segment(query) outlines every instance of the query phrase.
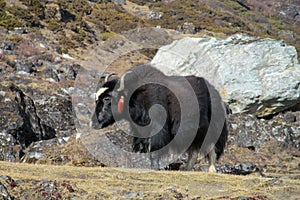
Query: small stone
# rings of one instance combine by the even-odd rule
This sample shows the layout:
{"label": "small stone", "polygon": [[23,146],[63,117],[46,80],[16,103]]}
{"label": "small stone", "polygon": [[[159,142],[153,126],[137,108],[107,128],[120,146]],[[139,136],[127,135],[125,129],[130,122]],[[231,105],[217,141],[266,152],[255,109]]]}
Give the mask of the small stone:
{"label": "small stone", "polygon": [[113,1],[115,4],[124,5],[126,4],[126,1],[124,0],[113,0]]}
{"label": "small stone", "polygon": [[42,43],[41,43],[38,45],[42,48],[48,48]]}
{"label": "small stone", "polygon": [[163,17],[163,13],[154,11],[151,11],[148,15],[147,13],[147,18],[150,19],[161,19]]}
{"label": "small stone", "polygon": [[5,97],[6,93],[5,91],[0,91],[0,96]]}
{"label": "small stone", "polygon": [[176,30],[179,32],[183,33],[184,34],[195,34],[200,31],[200,28],[198,28],[192,23],[186,22],[183,24],[178,26]]}
{"label": "small stone", "polygon": [[1,28],[0,31],[0,33],[7,34],[9,33],[8,29],[5,29]]}
{"label": "small stone", "polygon": [[74,58],[67,54],[63,54],[62,57],[68,59],[73,60]]}
{"label": "small stone", "polygon": [[58,63],[62,62],[62,58],[58,56],[54,58],[54,62],[57,63]]}
{"label": "small stone", "polygon": [[28,33],[28,29],[23,27],[18,27],[14,28],[14,33],[17,34],[27,34]]}
{"label": "small stone", "polygon": [[167,190],[176,191],[176,188],[173,186],[169,186],[165,189]]}
{"label": "small stone", "polygon": [[14,50],[16,45],[15,44],[15,43],[10,41],[6,41],[1,43],[1,48],[6,51],[10,51]]}

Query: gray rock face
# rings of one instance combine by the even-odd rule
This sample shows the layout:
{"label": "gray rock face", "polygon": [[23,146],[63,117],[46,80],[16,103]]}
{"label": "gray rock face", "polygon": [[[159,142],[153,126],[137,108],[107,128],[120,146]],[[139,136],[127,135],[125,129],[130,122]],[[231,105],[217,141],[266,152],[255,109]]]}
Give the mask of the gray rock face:
{"label": "gray rock face", "polygon": [[13,199],[10,195],[6,187],[5,188],[5,184],[4,186],[0,181],[0,196],[2,196],[2,199],[6,199],[10,200]]}
{"label": "gray rock face", "polygon": [[126,2],[125,0],[114,0],[113,2],[116,4],[124,5]]}
{"label": "gray rock face", "polygon": [[279,114],[271,119],[272,120],[258,119],[254,115],[244,114],[239,114],[229,115],[228,119],[229,125],[229,132],[231,133],[228,140],[228,144],[234,144],[238,147],[247,148],[254,151],[260,151],[268,142],[272,141],[276,141],[281,146],[288,147],[292,147],[299,150],[300,148],[300,111],[295,112],[287,112]]}
{"label": "gray rock face", "polygon": [[42,140],[48,140],[52,138],[60,138],[69,136],[75,132],[71,98],[71,97],[60,89],[56,83],[39,80],[29,76],[27,78],[24,76],[12,75],[8,80],[0,82],[0,160],[19,161],[23,155],[25,150],[31,143]]}
{"label": "gray rock face", "polygon": [[295,48],[291,46],[287,46],[284,42],[271,39],[261,39],[237,34],[225,39],[209,38],[185,38],[175,41],[169,45],[161,47],[151,63],[167,75],[196,75],[204,77],[210,82],[219,90],[225,101],[229,103],[234,113],[241,113],[246,112],[260,116],[267,116],[286,109],[300,103],[300,66]]}

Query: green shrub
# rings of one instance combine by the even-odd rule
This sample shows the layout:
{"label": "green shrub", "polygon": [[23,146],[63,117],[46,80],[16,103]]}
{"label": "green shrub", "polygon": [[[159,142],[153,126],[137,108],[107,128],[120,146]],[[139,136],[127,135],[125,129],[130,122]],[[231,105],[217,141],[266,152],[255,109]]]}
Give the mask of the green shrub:
{"label": "green shrub", "polygon": [[106,40],[116,35],[116,33],[112,32],[104,32],[100,34],[100,38],[103,40]]}
{"label": "green shrub", "polygon": [[17,35],[15,36],[10,36],[5,38],[5,40],[8,40],[13,42],[17,44],[21,42],[22,40],[23,42],[23,38]]}
{"label": "green shrub", "polygon": [[21,20],[24,25],[30,27],[40,26],[41,25],[38,18],[34,15],[30,14],[29,10],[20,7],[14,6],[10,6],[6,8],[7,12],[11,13],[11,15]]}
{"label": "green shrub", "polygon": [[44,19],[45,18],[45,14],[44,12],[45,8],[45,4],[47,0],[20,0],[22,3],[28,7],[30,13],[31,12],[35,14],[35,15],[41,19]]}
{"label": "green shrub", "polygon": [[89,1],[83,0],[75,0],[70,3],[65,1],[66,0],[59,0],[58,2],[61,8],[66,10],[76,16],[77,20],[82,20],[83,16],[90,15],[92,11],[92,8],[88,2]]}
{"label": "green shrub", "polygon": [[46,19],[45,22],[46,22],[46,26],[49,30],[53,31],[57,31],[55,32],[62,30],[62,26],[59,21],[58,21],[55,19]]}
{"label": "green shrub", "polygon": [[0,13],[4,11],[4,9],[2,9],[6,7],[6,3],[5,0],[0,0],[0,8],[2,8],[0,12]]}
{"label": "green shrub", "polygon": [[120,5],[116,5],[112,3],[104,3],[102,4],[96,4],[98,5],[94,7],[92,14],[88,18],[89,21],[99,26],[109,27],[109,28],[108,32],[112,31],[113,32],[119,33],[119,32],[128,30],[136,28],[139,26],[143,26],[146,24],[145,20],[139,18],[135,16],[133,16],[127,13],[126,12]]}
{"label": "green shrub", "polygon": [[3,27],[9,30],[13,30],[16,27],[21,27],[25,25],[18,19],[12,16],[4,16],[0,18],[0,27]]}

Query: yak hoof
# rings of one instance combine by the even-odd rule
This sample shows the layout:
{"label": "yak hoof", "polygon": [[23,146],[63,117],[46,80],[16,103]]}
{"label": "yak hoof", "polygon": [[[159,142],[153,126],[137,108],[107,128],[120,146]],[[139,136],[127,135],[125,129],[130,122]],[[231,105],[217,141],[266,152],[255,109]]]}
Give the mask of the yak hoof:
{"label": "yak hoof", "polygon": [[208,172],[211,173],[216,173],[217,172],[215,167],[216,166],[213,165],[209,166]]}

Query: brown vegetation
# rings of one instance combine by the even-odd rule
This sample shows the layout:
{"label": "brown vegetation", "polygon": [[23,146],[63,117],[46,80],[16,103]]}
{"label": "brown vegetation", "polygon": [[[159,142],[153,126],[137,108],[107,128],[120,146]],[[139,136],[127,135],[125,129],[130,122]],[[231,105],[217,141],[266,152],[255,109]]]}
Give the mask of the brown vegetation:
{"label": "brown vegetation", "polygon": [[[29,199],[49,198],[62,199],[76,198],[85,199],[101,199],[105,198],[130,199],[234,199],[240,197],[252,197],[258,199],[296,199],[300,196],[299,191],[300,184],[298,180],[278,179],[263,178],[250,176],[238,176],[206,173],[200,172],[183,172],[155,171],[131,169],[120,169],[96,167],[97,168],[64,166],[57,166],[25,164],[18,164],[1,162],[0,169],[0,174],[4,174],[14,179],[14,185],[7,185],[9,191],[15,198],[25,197]],[[0,181],[4,183],[5,176]]]}
{"label": "brown vegetation", "polygon": [[[299,51],[299,41],[299,23],[289,18],[284,18],[280,13],[280,8],[288,7],[289,3],[281,2],[275,3],[270,0],[265,5],[257,1],[235,1],[231,0],[219,1],[210,1],[204,0],[195,2],[191,0],[183,1],[175,0],[167,2],[161,1],[156,2],[135,0],[127,1],[127,5],[118,5],[110,2],[100,1],[93,3],[84,0],[76,1],[69,3],[64,0],[60,0],[55,2],[39,1],[31,1],[21,0],[24,6],[16,4],[6,4],[6,0],[1,0],[0,4],[3,9],[0,12],[0,25],[12,31],[16,27],[26,27],[31,28],[31,31],[38,29],[48,29],[55,35],[47,34],[48,39],[55,40],[65,53],[72,49],[82,50],[87,48],[90,44],[100,40],[105,40],[115,34],[127,30],[149,26],[160,26],[164,28],[168,28],[175,29],[186,22],[193,23],[198,31],[206,31],[218,33],[222,33],[228,35],[241,32],[260,37],[270,37],[278,39],[284,39],[288,43],[295,45]],[[162,19],[149,19],[145,16],[152,11],[163,13]],[[71,42],[65,37],[70,35]]]}

